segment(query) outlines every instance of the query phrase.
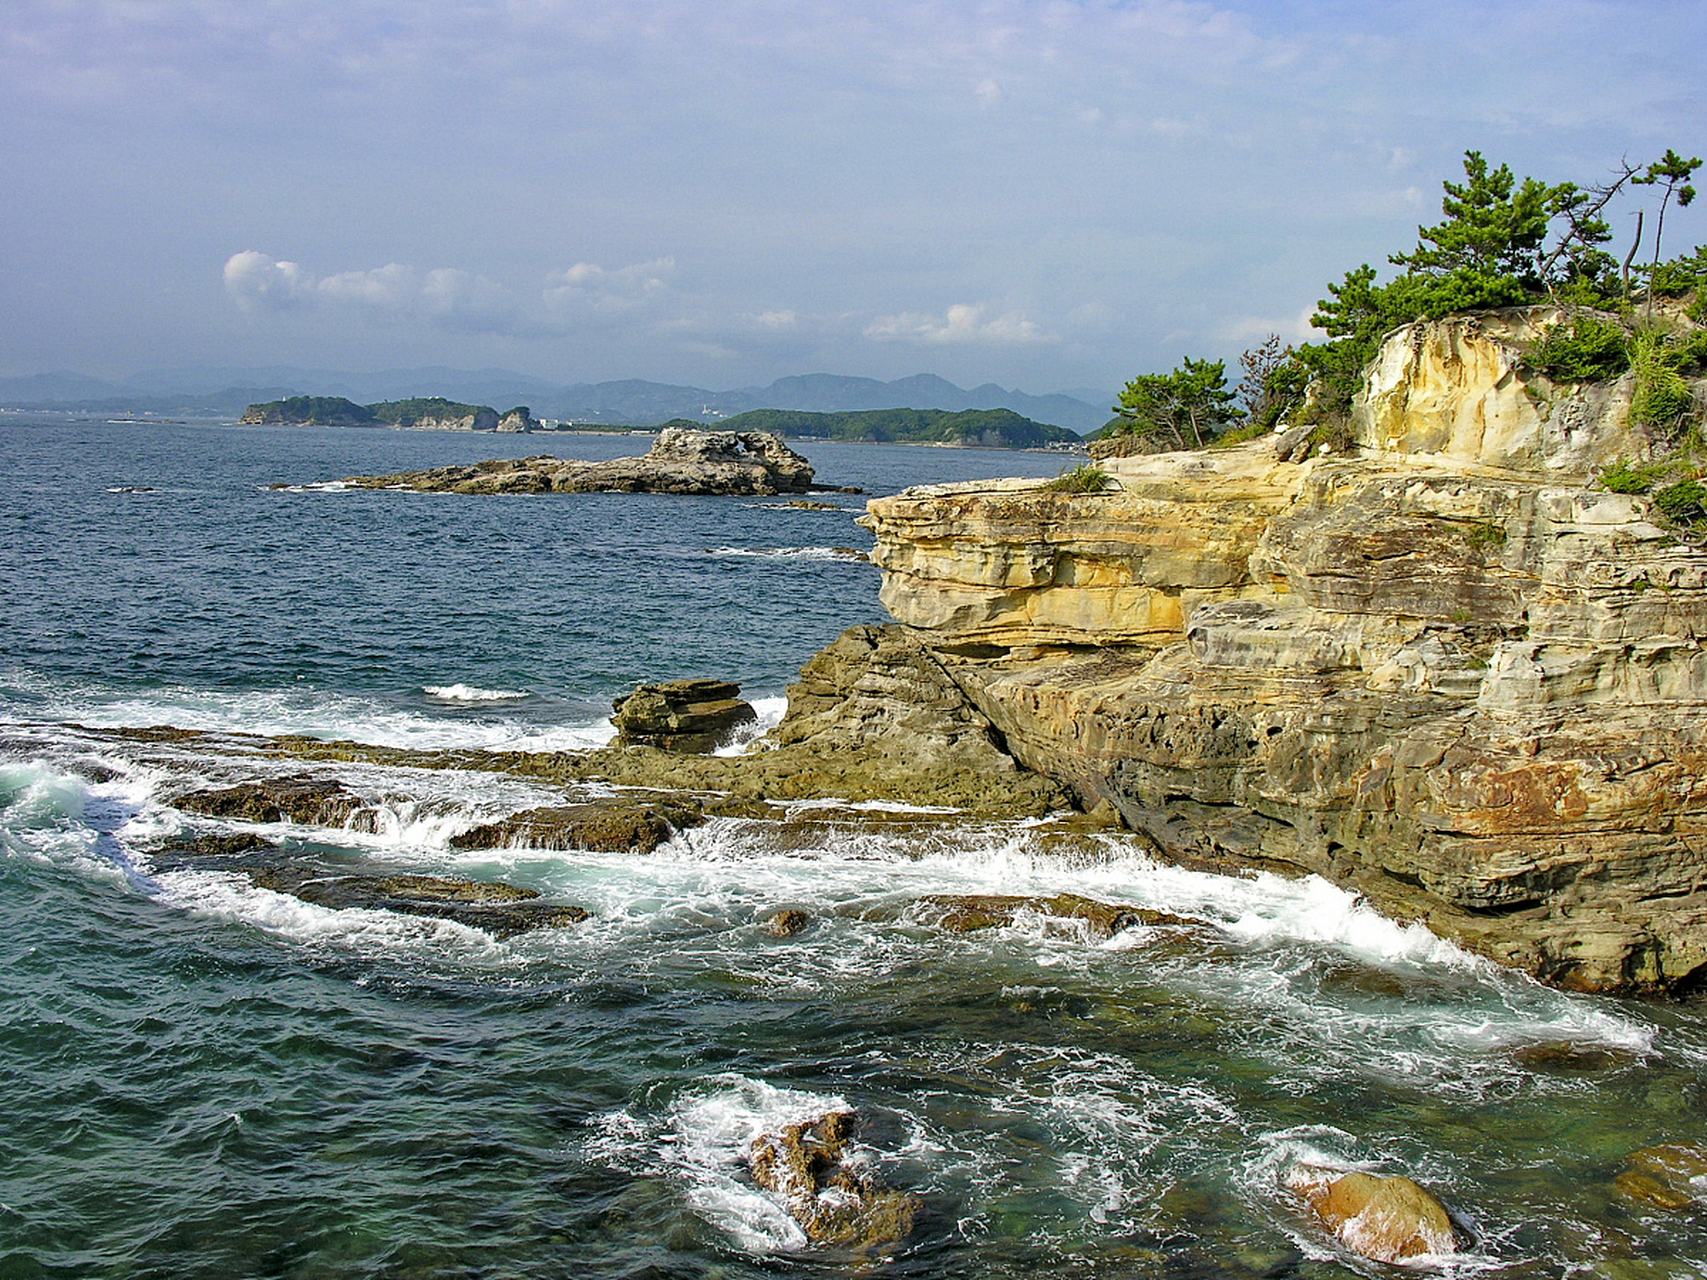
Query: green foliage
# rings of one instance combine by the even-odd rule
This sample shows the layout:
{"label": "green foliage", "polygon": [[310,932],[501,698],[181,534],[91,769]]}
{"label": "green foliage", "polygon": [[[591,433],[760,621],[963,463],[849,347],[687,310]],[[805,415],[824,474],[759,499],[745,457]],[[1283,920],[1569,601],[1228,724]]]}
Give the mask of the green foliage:
{"label": "green foliage", "polygon": [[[1704,162],[1699,158],[1684,159],[1669,147],[1660,160],[1649,165],[1643,174],[1631,178],[1635,185],[1664,185],[1655,231],[1653,260],[1650,273],[1651,277],[1659,275],[1664,218],[1669,203],[1675,195],[1679,208],[1686,207],[1693,202],[1697,190],[1689,182],[1695,170]],[[1648,303],[1650,314],[1654,294],[1650,288]]]}
{"label": "green foliage", "polygon": [[1242,415],[1234,405],[1237,395],[1226,387],[1225,362],[1187,359],[1170,373],[1140,375],[1127,384],[1114,408],[1119,421],[1110,425],[1105,434],[1135,436],[1177,449],[1202,448]]}
{"label": "green foliage", "polygon": [[1208,448],[1225,448],[1248,442],[1271,433],[1273,428],[1264,422],[1248,420],[1240,425],[1231,427],[1216,436],[1209,444]]}
{"label": "green foliage", "polygon": [[1418,229],[1421,241],[1413,253],[1391,256],[1389,261],[1431,282],[1425,296],[1433,317],[1460,310],[1507,305],[1540,288],[1540,251],[1563,190],[1526,177],[1520,185],[1506,164],[1492,171],[1480,152],[1465,152],[1465,184],[1444,183],[1442,210],[1447,219],[1434,227]]}
{"label": "green foliage", "polygon": [[1108,480],[1106,472],[1094,464],[1084,464],[1065,472],[1042,486],[1045,491],[1062,494],[1074,495],[1100,492],[1106,487]]}
{"label": "green foliage", "polygon": [[244,415],[245,419],[273,424],[302,425],[369,426],[379,422],[370,409],[341,397],[294,396],[279,400],[249,406]]}
{"label": "green foliage", "polygon": [[489,407],[452,402],[442,397],[428,397],[376,403],[368,407],[376,420],[400,427],[411,427],[423,420],[434,419],[453,419],[488,416],[496,419],[495,411]]}
{"label": "green foliage", "polygon": [[1506,526],[1492,522],[1480,521],[1469,526],[1465,535],[1471,546],[1486,550],[1503,547],[1508,537]]}
{"label": "green foliage", "polygon": [[1294,349],[1290,346],[1282,348],[1279,334],[1270,333],[1259,347],[1246,350],[1239,359],[1244,373],[1236,393],[1252,426],[1262,428],[1271,427],[1302,391],[1303,382],[1295,386],[1281,374],[1294,366]]}
{"label": "green foliage", "polygon": [[1624,459],[1620,459],[1600,473],[1600,482],[1603,488],[1611,492],[1625,494],[1646,494],[1671,467],[1666,463],[1637,466]]}
{"label": "green foliage", "polygon": [[1707,287],[1707,245],[1697,246],[1693,252],[1660,264],[1651,271],[1648,284],[1651,292],[1658,297],[1681,297]]}
{"label": "green foliage", "polygon": [[1656,491],[1652,498],[1653,505],[1673,523],[1688,527],[1707,521],[1707,487],[1698,479],[1691,478],[1669,485]]}
{"label": "green foliage", "polygon": [[1673,364],[1675,348],[1664,335],[1651,331],[1636,333],[1632,350],[1632,364],[1635,374],[1635,385],[1630,412],[1630,422],[1660,431],[1668,437],[1676,435],[1684,419],[1693,408],[1693,394],[1689,385]]}
{"label": "green foliage", "polygon": [[1630,337],[1623,326],[1596,315],[1578,313],[1567,326],[1562,324],[1549,330],[1530,350],[1527,356],[1527,364],[1556,381],[1585,382],[1607,380],[1621,375],[1631,364]]}
{"label": "green foliage", "polygon": [[1066,428],[1035,422],[1007,409],[952,411],[933,409],[893,409],[830,413],[787,410],[753,410],[713,424],[679,418],[663,425],[705,430],[765,431],[786,437],[802,437],[861,442],[930,443],[989,448],[1034,448],[1056,443],[1078,443],[1081,437]]}

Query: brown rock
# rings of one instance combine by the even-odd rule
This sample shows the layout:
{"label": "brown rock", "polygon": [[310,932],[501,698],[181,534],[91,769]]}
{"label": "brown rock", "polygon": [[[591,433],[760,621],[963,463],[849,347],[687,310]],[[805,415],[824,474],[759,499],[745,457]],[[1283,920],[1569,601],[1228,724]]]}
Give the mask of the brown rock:
{"label": "brown rock", "polygon": [[849,1165],[844,1159],[857,1119],[852,1113],[838,1111],[758,1137],[751,1146],[750,1167],[755,1184],[781,1198],[812,1244],[838,1246],[864,1252],[898,1244],[911,1232],[920,1204],[918,1198],[886,1188],[876,1178]]}
{"label": "brown rock", "polygon": [[698,824],[704,814],[693,800],[683,797],[659,797],[642,801],[617,797],[578,804],[530,809],[475,828],[451,838],[451,848],[469,850],[515,847],[649,853],[680,830]]}
{"label": "brown rock", "polygon": [[289,778],[242,783],[228,788],[182,793],[173,802],[178,808],[211,816],[258,823],[292,822],[312,826],[341,827],[364,802],[335,780],[293,777]]}
{"label": "brown rock", "polygon": [[1066,892],[1052,896],[965,895],[932,895],[919,899],[917,907],[923,917],[952,932],[966,933],[993,927],[1012,925],[1021,914],[1037,914],[1084,921],[1095,936],[1106,937],[1138,925],[1190,925],[1196,922],[1151,909],[1102,902]]}
{"label": "brown rock", "polygon": [[810,923],[811,918],[806,911],[795,909],[779,909],[766,916],[761,924],[764,930],[772,936],[782,938],[794,936],[804,931]]}
{"label": "brown rock", "polygon": [[1362,1172],[1343,1173],[1301,1165],[1289,1176],[1289,1185],[1302,1196],[1324,1226],[1337,1235],[1348,1248],[1375,1261],[1393,1263],[1423,1255],[1444,1255],[1458,1252],[1457,1236],[1446,1208],[1433,1194],[1405,1176],[1379,1176]]}
{"label": "brown rock", "polygon": [[706,753],[726,744],[737,729],[757,719],[752,706],[738,697],[740,685],[730,682],[698,677],[644,685],[613,702],[613,723],[618,731],[616,746],[649,745],[665,750]]}

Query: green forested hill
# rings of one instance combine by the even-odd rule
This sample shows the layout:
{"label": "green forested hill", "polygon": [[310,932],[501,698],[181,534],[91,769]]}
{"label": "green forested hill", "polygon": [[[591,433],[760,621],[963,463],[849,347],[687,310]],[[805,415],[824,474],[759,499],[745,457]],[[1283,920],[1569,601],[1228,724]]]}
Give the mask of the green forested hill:
{"label": "green forested hill", "polygon": [[1033,421],[1007,409],[969,410],[965,411],[894,409],[832,413],[763,409],[743,413],[714,424],[684,419],[671,420],[664,427],[760,431],[796,438],[806,437],[858,442],[937,443],[970,447],[1011,448],[1041,447],[1055,442],[1076,443],[1081,437],[1067,429]]}

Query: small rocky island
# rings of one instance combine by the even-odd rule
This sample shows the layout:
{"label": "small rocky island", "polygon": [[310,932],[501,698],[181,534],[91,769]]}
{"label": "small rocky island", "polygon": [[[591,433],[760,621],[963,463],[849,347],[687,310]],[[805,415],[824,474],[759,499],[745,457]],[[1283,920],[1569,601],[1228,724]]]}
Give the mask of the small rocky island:
{"label": "small rocky island", "polygon": [[353,476],[340,482],[348,487],[471,494],[519,494],[604,492],[766,496],[821,491],[859,492],[815,484],[813,466],[776,436],[767,432],[715,431],[678,428],[662,431],[647,455],[601,461],[562,459],[547,455],[516,459],[502,459],[380,476]]}

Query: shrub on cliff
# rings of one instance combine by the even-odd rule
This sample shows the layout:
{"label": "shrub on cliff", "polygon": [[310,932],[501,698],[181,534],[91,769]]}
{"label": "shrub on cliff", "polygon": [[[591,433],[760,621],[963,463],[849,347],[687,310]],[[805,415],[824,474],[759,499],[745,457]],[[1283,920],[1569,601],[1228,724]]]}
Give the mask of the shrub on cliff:
{"label": "shrub on cliff", "polygon": [[1117,418],[1104,429],[1104,438],[1134,436],[1167,448],[1187,449],[1203,447],[1245,415],[1235,407],[1236,393],[1227,388],[1224,362],[1187,359],[1168,374],[1139,375],[1125,386],[1114,409]]}
{"label": "shrub on cliff", "polygon": [[1601,316],[1585,313],[1574,316],[1569,325],[1558,325],[1549,330],[1528,352],[1526,360],[1531,367],[1556,381],[1597,381],[1617,377],[1629,368],[1631,360],[1630,335],[1623,326]]}

